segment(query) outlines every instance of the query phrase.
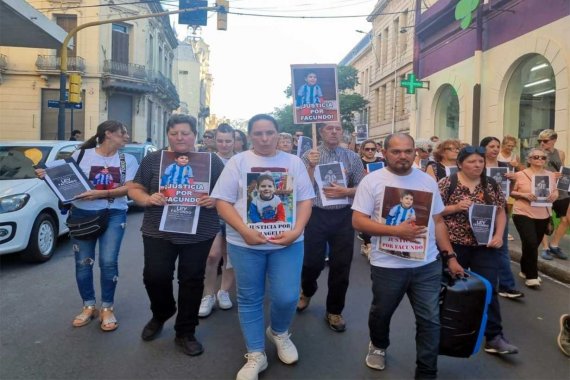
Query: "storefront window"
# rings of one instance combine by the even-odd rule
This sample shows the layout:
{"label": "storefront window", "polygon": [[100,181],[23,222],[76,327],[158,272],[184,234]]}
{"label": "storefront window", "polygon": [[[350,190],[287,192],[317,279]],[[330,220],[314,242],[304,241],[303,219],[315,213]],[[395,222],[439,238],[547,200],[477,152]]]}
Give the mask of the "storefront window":
{"label": "storefront window", "polygon": [[457,94],[452,85],[444,85],[436,105],[435,122],[435,133],[441,140],[458,138],[459,118],[459,102]]}
{"label": "storefront window", "polygon": [[505,97],[504,128],[504,133],[516,136],[520,139],[521,153],[523,157],[529,149],[537,145],[537,136],[543,129],[554,129],[556,88],[555,78],[551,65],[542,55],[532,54],[523,58],[514,71],[507,86]]}

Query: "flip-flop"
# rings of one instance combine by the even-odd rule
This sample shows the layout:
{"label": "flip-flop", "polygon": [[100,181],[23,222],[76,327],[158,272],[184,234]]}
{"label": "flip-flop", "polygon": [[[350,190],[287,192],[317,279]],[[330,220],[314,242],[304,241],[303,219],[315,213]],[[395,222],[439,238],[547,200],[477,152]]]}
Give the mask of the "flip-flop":
{"label": "flip-flop", "polygon": [[100,312],[100,320],[101,324],[100,326],[101,330],[105,331],[106,332],[110,332],[116,330],[118,327],[118,322],[113,312],[113,308],[112,307],[108,307],[106,308],[102,308]]}

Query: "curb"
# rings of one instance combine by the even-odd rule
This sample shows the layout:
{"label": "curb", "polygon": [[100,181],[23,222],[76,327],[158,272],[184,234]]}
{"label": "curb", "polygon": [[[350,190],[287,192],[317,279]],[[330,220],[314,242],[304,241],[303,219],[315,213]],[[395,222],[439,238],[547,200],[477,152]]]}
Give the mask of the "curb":
{"label": "curb", "polygon": [[[539,257],[538,260],[538,270],[546,275],[566,284],[570,284],[570,272],[568,269],[568,264],[564,265],[557,259],[549,261],[544,260]],[[512,260],[519,263],[522,255],[521,251],[513,249],[509,249],[509,253]],[[515,277],[517,277],[515,273]]]}

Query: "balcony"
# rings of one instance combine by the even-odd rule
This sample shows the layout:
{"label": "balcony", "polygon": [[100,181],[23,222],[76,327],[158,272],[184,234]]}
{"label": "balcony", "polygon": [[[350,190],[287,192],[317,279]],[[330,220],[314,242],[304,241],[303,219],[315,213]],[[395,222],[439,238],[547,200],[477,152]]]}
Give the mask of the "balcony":
{"label": "balcony", "polygon": [[131,63],[124,63],[105,59],[103,67],[103,89],[114,89],[137,93],[145,93],[155,91],[149,80],[145,66]]}
{"label": "balcony", "polygon": [[152,75],[154,84],[156,89],[156,95],[160,98],[164,100],[172,109],[178,108],[180,101],[176,88],[169,78],[168,78],[159,72],[154,72]]}
{"label": "balcony", "polygon": [[[44,71],[51,72],[55,71],[59,72],[61,64],[61,58],[57,56],[53,55],[38,55],[36,62],[36,66],[39,71]],[[83,73],[85,70],[85,62],[84,58],[77,56],[73,57],[68,57],[67,64],[67,72],[79,72]]]}

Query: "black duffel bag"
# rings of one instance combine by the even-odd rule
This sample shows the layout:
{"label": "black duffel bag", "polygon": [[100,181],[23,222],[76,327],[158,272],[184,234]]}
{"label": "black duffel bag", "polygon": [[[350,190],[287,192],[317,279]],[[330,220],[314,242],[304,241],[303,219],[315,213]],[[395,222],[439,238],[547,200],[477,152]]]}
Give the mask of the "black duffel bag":
{"label": "black duffel bag", "polygon": [[109,209],[107,208],[99,210],[95,213],[88,215],[74,215],[73,211],[77,208],[72,207],[72,208],[66,222],[69,229],[70,237],[81,240],[95,240],[105,232],[108,226],[110,214]]}

